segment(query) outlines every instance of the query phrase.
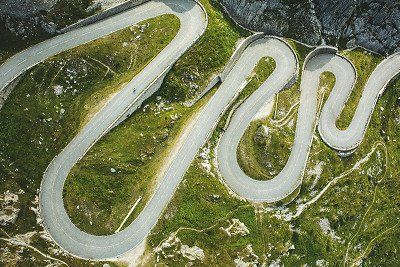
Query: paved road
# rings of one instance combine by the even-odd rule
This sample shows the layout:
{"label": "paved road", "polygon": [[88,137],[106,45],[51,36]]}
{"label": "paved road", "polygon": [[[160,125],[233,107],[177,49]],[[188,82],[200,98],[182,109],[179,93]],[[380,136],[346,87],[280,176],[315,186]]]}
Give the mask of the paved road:
{"label": "paved road", "polygon": [[[262,201],[275,201],[284,198],[300,184],[314,129],[316,114],[316,90],[320,73],[326,69],[335,73],[338,82],[335,86],[334,93],[352,83],[355,73],[348,61],[335,55],[323,54],[310,59],[305,68],[301,85],[302,93],[294,146],[288,162],[283,171],[271,181],[259,182],[247,177],[238,167],[236,156],[236,148],[239,140],[252,118],[260,108],[290,81],[297,71],[297,61],[294,53],[286,43],[278,39],[266,37],[255,41],[245,50],[218,90],[197,116],[195,123],[181,143],[178,152],[171,162],[152,197],[140,215],[124,231],[108,236],[94,236],[83,232],[73,225],[64,209],[62,192],[65,180],[71,168],[86,152],[90,147],[113,123],[119,116],[151,83],[161,73],[166,69],[203,33],[206,23],[202,9],[193,0],[163,0],[148,3],[96,24],[62,35],[33,47],[13,57],[0,67],[0,89],[24,70],[57,53],[148,18],[167,13],[176,14],[181,20],[181,28],[177,36],[160,54],[100,111],[50,164],[44,175],[41,187],[40,201],[41,213],[46,229],[54,240],[65,250],[78,257],[98,259],[105,259],[117,256],[132,249],[146,237],[164,210],[197,152],[207,139],[221,115],[235,96],[246,85],[246,79],[262,57],[271,56],[276,60],[276,69],[263,85],[240,107],[233,117],[230,126],[224,134],[218,149],[219,166],[227,184],[238,194],[251,200]],[[389,68],[399,69],[398,56],[394,56],[381,66],[373,76],[385,82],[388,77],[383,74]],[[374,102],[368,102],[369,97],[376,98],[377,84],[371,82],[371,93],[366,93],[366,112],[372,111]],[[321,126],[322,132],[332,131],[334,126],[327,119],[326,130]],[[134,86],[137,91],[136,95],[131,92]],[[332,104],[324,108],[338,108]]]}
{"label": "paved road", "polygon": [[336,86],[330,95],[325,104],[321,113],[318,128],[320,134],[323,140],[331,147],[339,151],[351,151],[358,147],[362,141],[370,119],[378,99],[384,91],[388,82],[392,80],[400,71],[400,52],[391,56],[379,64],[373,72],[364,87],[363,94],[355,111],[354,116],[349,126],[346,130],[341,130],[337,128],[335,123],[341,112],[352,90],[354,75],[349,66],[350,63],[344,63],[340,66],[348,71],[347,75],[339,77],[347,80],[347,82],[337,81],[341,83],[341,87]]}
{"label": "paved road", "polygon": [[[194,0],[163,0],[149,2],[133,9],[92,25],[61,35],[32,47],[11,58],[0,67],[0,89],[2,89],[13,79],[30,67],[47,58],[60,52],[101,37],[144,20],[164,14],[173,14],[179,17],[181,24],[181,28],[171,43],[127,85],[114,97],[105,106],[81,131],[50,164],[45,172],[41,186],[40,201],[41,214],[46,228],[55,242],[71,254],[85,258],[105,259],[119,255],[133,248],[145,238],[157,220],[165,206],[169,201],[169,196],[164,194],[156,194],[136,221],[124,230],[111,236],[94,236],[81,231],[71,222],[64,208],[62,193],[65,180],[71,168],[86,152],[91,146],[113,123],[124,111],[161,73],[175,62],[204,32],[207,23],[206,16],[201,7]],[[132,89],[136,87],[136,94]]]}
{"label": "paved road", "polygon": [[[300,88],[301,92],[294,144],[287,162],[282,171],[271,180],[261,181],[253,179],[245,174],[238,164],[236,151],[241,138],[254,116],[265,104],[272,100],[273,96],[283,88],[276,80],[274,76],[270,76],[264,84],[240,106],[233,116],[229,126],[220,141],[218,149],[218,161],[219,169],[227,185],[240,196],[250,200],[262,202],[276,202],[287,197],[297,189],[302,182],[303,173],[306,165],[317,118],[317,91],[319,84],[319,78],[322,72],[327,71],[332,72],[336,78],[334,88],[322,110],[319,120],[319,131],[324,141],[333,148],[340,151],[347,151],[355,149],[362,140],[378,97],[384,90],[386,85],[400,70],[400,54],[394,55],[383,61],[372,74],[366,85],[361,99],[349,128],[343,131],[338,130],[335,123],[353,87],[356,77],[356,70],[348,60],[338,55],[322,52],[309,59],[306,63],[302,76]],[[276,60],[280,60],[272,54],[270,55]],[[290,67],[287,72],[294,70]]]}

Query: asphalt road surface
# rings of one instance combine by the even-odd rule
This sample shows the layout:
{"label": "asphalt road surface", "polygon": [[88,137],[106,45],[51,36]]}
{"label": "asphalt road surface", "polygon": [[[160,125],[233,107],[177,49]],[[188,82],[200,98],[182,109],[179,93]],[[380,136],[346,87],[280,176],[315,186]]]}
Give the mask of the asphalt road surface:
{"label": "asphalt road surface", "polygon": [[0,90],[28,68],[47,58],[60,52],[101,37],[115,31],[149,18],[168,13],[177,15],[181,21],[180,31],[174,39],[163,51],[97,113],[92,119],[68,145],[49,165],[44,175],[41,187],[40,198],[41,215],[47,230],[55,242],[68,252],[78,257],[96,259],[106,259],[118,256],[134,248],[147,236],[169,202],[186,171],[200,148],[205,142],[228,105],[246,84],[246,79],[262,57],[270,56],[276,60],[276,69],[263,85],[242,104],[232,118],[231,122],[218,147],[218,165],[228,186],[239,195],[250,200],[271,202],[283,199],[300,185],[310,146],[317,116],[317,88],[320,74],[324,71],[332,71],[336,76],[336,84],[320,116],[319,129],[325,141],[336,149],[351,149],[361,141],[376,101],[384,86],[400,68],[400,55],[394,55],[379,65],[367,85],[351,126],[348,130],[338,132],[334,123],[352,87],[356,74],[353,67],[345,58],[332,54],[321,54],[311,58],[306,64],[301,83],[301,96],[295,141],[290,157],[283,171],[273,179],[268,181],[257,181],[245,175],[238,165],[236,155],[238,142],[255,114],[296,75],[298,68],[296,56],[290,47],[280,39],[269,37],[256,40],[247,47],[216,93],[199,113],[192,127],[182,141],[178,150],[159,183],[158,187],[142,212],[129,226],[120,232],[109,236],[94,236],[79,230],[70,220],[64,208],[62,193],[65,180],[72,167],[101,136],[106,132],[121,115],[156,78],[173,64],[203,33],[207,23],[202,8],[193,0],[161,0],[147,3],[108,19],[83,28],[72,31],[31,47],[6,61],[0,68]]}
{"label": "asphalt road surface", "polygon": [[[240,140],[253,118],[261,108],[273,98],[276,93],[284,88],[276,83],[277,79],[274,75],[279,69],[274,72],[257,91],[250,96],[235,112],[227,129],[220,141],[218,148],[218,163],[219,169],[227,185],[238,195],[252,201],[272,203],[289,197],[301,184],[303,175],[312,141],[316,123],[318,120],[318,129],[323,140],[331,147],[339,151],[347,152],[353,150],[361,143],[378,98],[383,92],[388,82],[400,72],[400,53],[393,55],[382,62],[371,75],[366,85],[350,126],[345,130],[339,130],[335,123],[351,92],[356,79],[356,70],[350,61],[336,54],[324,52],[311,57],[305,64],[300,87],[301,94],[295,134],[295,138],[291,153],[286,164],[280,173],[270,180],[262,181],[253,179],[245,174],[238,164],[236,151]],[[335,85],[318,118],[317,101],[317,93],[320,75],[326,71],[333,73],[336,79]],[[293,71],[293,68],[286,67],[285,71]],[[272,54],[270,55],[276,60],[280,60]],[[277,61],[277,69],[281,62]]]}
{"label": "asphalt road surface", "polygon": [[165,206],[169,201],[169,196],[165,194],[156,194],[141,215],[128,227],[119,233],[109,236],[93,236],[78,229],[70,220],[65,210],[62,195],[65,180],[70,170],[79,159],[83,157],[87,150],[107,131],[126,109],[161,74],[167,69],[202,35],[207,25],[206,16],[201,6],[191,0],[164,0],[149,2],[117,15],[89,26],[72,31],[31,47],[7,60],[0,68],[0,90],[4,89],[7,84],[30,67],[56,54],[79,45],[101,37],[144,20],[164,14],[173,14],[180,18],[181,24],[180,30],[170,44],[129,83],[98,112],[80,132],[49,165],[43,177],[40,193],[40,208],[45,227],[55,242],[68,252],[76,256],[84,258],[105,259],[117,256],[132,249],[144,239],[157,220]]}

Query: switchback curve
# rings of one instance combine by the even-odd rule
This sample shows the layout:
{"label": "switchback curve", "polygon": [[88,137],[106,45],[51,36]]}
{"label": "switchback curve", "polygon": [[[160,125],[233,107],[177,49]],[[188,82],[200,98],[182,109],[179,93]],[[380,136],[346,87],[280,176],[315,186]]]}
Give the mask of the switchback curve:
{"label": "switchback curve", "polygon": [[58,36],[33,46],[13,56],[0,66],[0,91],[4,89],[10,82],[32,66],[58,53],[99,38],[147,19],[166,14],[173,14],[181,20],[181,26],[175,38],[137,75],[126,85],[102,108],[64,149],[61,153],[54,158],[44,173],[40,191],[40,213],[46,229],[54,241],[67,252],[81,258],[98,259],[106,259],[118,256],[132,249],[144,239],[156,222],[163,209],[170,199],[163,194],[155,195],[139,217],[121,232],[108,236],[96,236],[88,234],[80,230],[73,224],[65,211],[62,194],[65,180],[70,170],[77,161],[84,156],[88,149],[117,122],[127,111],[150,87],[154,86],[179,57],[204,33],[207,25],[207,15],[202,6],[193,0],[159,0],[145,3],[129,10],[82,28],[77,29]]}
{"label": "switchback curve", "polygon": [[[72,141],[51,163],[45,173],[42,183],[40,197],[41,214],[47,230],[51,236],[64,250],[78,257],[96,259],[105,259],[118,256],[132,249],[146,237],[168,203],[197,152],[204,143],[227,107],[246,83],[246,79],[262,57],[269,56],[275,58],[276,68],[264,84],[243,103],[236,112],[218,147],[218,159],[219,167],[228,186],[241,196],[250,200],[271,202],[283,199],[296,189],[301,183],[301,179],[315,127],[316,113],[316,90],[321,72],[326,70],[334,72],[337,81],[333,92],[354,82],[355,70],[347,60],[334,54],[324,53],[310,57],[305,64],[301,85],[301,96],[295,143],[288,162],[281,174],[269,181],[256,181],[246,176],[238,167],[236,156],[236,149],[238,142],[252,118],[266,102],[289,83],[298,71],[297,59],[290,46],[280,39],[267,37],[252,42],[244,51],[226,77],[218,90],[197,116],[194,124],[182,142],[176,155],[165,172],[154,194],[140,215],[124,231],[108,236],[95,236],[82,232],[72,224],[63,206],[62,193],[64,182],[71,168],[102,135],[112,126],[115,121],[152,83],[161,74],[204,32],[206,21],[205,16],[200,6],[191,0],[164,0],[148,3],[101,22],[73,31],[32,47],[13,57],[0,67],[0,89],[25,70],[50,56],[80,44],[100,37],[118,29],[148,18],[167,13],[176,14],[181,20],[181,28],[177,36],[161,53],[96,115]],[[382,63],[382,68],[377,68],[377,76],[388,68],[394,68],[394,74],[400,69],[399,54],[387,59],[387,65]],[[326,118],[327,130],[321,125],[321,133],[329,143],[328,131],[334,127]],[[366,105],[376,102],[377,96],[370,92],[372,102],[366,101]],[[137,90],[136,94],[132,93],[133,84]],[[378,91],[372,82],[371,88]],[[364,120],[365,127],[369,122]]]}
{"label": "switchback curve", "polygon": [[[376,103],[389,81],[393,79],[400,71],[400,54],[394,54],[379,64],[369,78],[350,126],[345,130],[339,130],[336,126],[336,120],[344,106],[356,80],[356,70],[350,61],[343,57],[336,54],[336,49],[331,47],[318,47],[307,56],[304,64],[300,88],[301,94],[294,141],[288,161],[280,173],[270,180],[264,181],[256,180],[246,175],[240,167],[238,162],[236,153],[240,140],[249,124],[260,109],[274,97],[283,87],[277,86],[272,75],[265,81],[263,85],[238,108],[231,120],[228,128],[221,138],[217,151],[219,169],[228,187],[243,198],[257,202],[276,202],[290,196],[301,184],[317,120],[321,137],[329,146],[339,151],[345,152],[352,151],[361,143]],[[318,121],[317,106],[317,90],[319,86],[319,76],[326,71],[333,73],[337,77],[333,90],[323,108]]]}

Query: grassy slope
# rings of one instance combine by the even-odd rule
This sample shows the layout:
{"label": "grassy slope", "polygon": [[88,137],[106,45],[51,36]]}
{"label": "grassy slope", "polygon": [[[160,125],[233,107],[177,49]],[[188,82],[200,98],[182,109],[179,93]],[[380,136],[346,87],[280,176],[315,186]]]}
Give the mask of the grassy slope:
{"label": "grassy slope", "polygon": [[[190,168],[173,199],[151,235],[148,243],[151,248],[155,248],[173,233],[181,240],[164,252],[174,255],[166,258],[162,252],[155,253],[148,249],[148,254],[153,256],[149,261],[154,263],[158,259],[162,263],[182,267],[190,261],[178,253],[182,244],[199,247],[204,250],[205,256],[204,261],[194,260],[194,266],[230,266],[241,256],[244,261],[249,262],[256,259],[255,255],[250,257],[245,245],[251,244],[258,262],[268,264],[279,262],[287,266],[296,266],[307,263],[312,266],[325,260],[334,265],[343,263],[348,250],[347,266],[362,258],[366,266],[397,266],[400,262],[399,255],[394,252],[399,249],[399,208],[400,198],[398,192],[400,185],[398,178],[400,158],[398,137],[400,133],[400,106],[397,99],[400,95],[400,79],[393,83],[378,102],[363,143],[353,155],[346,158],[341,158],[321,141],[319,137],[315,138],[306,170],[303,185],[297,200],[286,206],[252,206],[248,203],[234,198],[220,181],[215,169],[210,173],[203,168],[204,156],[197,158]],[[229,237],[219,228],[229,226],[231,218],[237,218],[246,225],[250,233],[244,236],[237,235]],[[372,154],[360,168],[350,171],[353,166],[368,153]],[[328,222],[332,230],[325,234],[319,224]],[[328,90],[333,81],[333,77],[326,74],[328,80],[325,84]],[[214,138],[207,146],[213,148],[218,134],[214,134]],[[326,190],[318,200],[314,199],[326,185]],[[214,160],[213,152],[208,155]],[[304,204],[313,199],[312,204]],[[299,210],[298,216],[292,217]],[[348,170],[347,176],[342,174]],[[328,187],[330,180],[334,182]],[[304,212],[300,211],[305,206]],[[376,146],[376,150],[371,149]]]}
{"label": "grassy slope", "polygon": [[368,79],[372,70],[377,66],[382,59],[382,57],[377,55],[370,54],[359,48],[351,51],[345,51],[341,54],[350,60],[351,60],[356,67],[357,71],[357,81],[355,86],[350,95],[348,100],[339,117],[336,124],[339,129],[346,129],[349,125],[352,119],[360,98],[362,94],[364,86]]}
{"label": "grassy slope", "polygon": [[[253,161],[254,157],[249,157],[249,154],[253,153],[257,153],[260,146],[257,146],[253,138],[247,135],[247,130],[239,144],[237,156],[239,165],[245,173],[251,176],[258,176],[257,170],[259,170],[258,166],[258,162]],[[268,58],[265,60],[260,61],[254,70],[255,74],[251,79],[247,87],[251,87],[251,91],[244,87],[244,92],[247,91],[247,95],[249,95],[253,92],[258,89],[261,85],[271,74],[275,68],[275,62],[273,58]],[[258,126],[251,124],[253,134],[257,130]]]}
{"label": "grassy slope", "polygon": [[[117,32],[111,35],[53,57],[28,71],[23,79],[14,90],[0,112],[0,166],[1,192],[8,190],[15,193],[22,189],[24,193],[20,194],[17,206],[21,211],[15,224],[1,228],[11,235],[43,229],[36,222],[36,216],[30,208],[40,185],[43,172],[52,159],[74,136],[91,111],[95,110],[102,101],[128,81],[165,47],[175,35],[179,27],[179,19],[171,14],[143,22],[143,26],[149,22],[149,26],[142,34],[137,27],[128,28]],[[47,243],[38,237],[35,244],[44,249]],[[62,95],[56,96],[54,86],[62,86],[63,90]],[[108,71],[100,62],[109,66],[112,70]],[[82,264],[79,260],[72,265]],[[135,38],[140,35],[140,39]]]}
{"label": "grassy slope", "polygon": [[[277,97],[278,101],[272,114],[263,120],[252,122],[246,132],[238,149],[238,159],[243,171],[255,179],[263,180],[269,179],[278,173],[285,165],[290,152],[294,137],[298,106],[299,95],[298,91],[299,81],[294,86],[287,91],[280,92]],[[381,57],[372,55],[359,49],[354,50],[341,53],[355,63],[358,74],[356,85],[350,96],[348,101],[337,121],[338,127],[342,129],[346,128],[350,122],[362,93],[364,85],[373,69],[380,62]],[[270,131],[270,136],[267,145],[258,144],[252,139],[260,125],[266,125]],[[323,98],[327,98],[335,78],[324,72],[321,81],[321,88],[329,87]],[[304,59],[307,54],[297,52],[300,64]],[[283,123],[276,123],[276,118],[281,119],[287,116]],[[297,46],[302,48],[304,52],[309,50],[298,44]],[[294,107],[288,114],[288,111],[293,105]]]}
{"label": "grassy slope", "polygon": [[[263,119],[252,122],[242,138],[238,148],[238,161],[244,172],[255,179],[262,180],[269,179],[275,176],[285,165],[288,158],[293,141],[298,105],[291,109],[299,100],[300,96],[299,88],[301,79],[301,73],[299,78],[293,86],[280,92],[275,99],[274,108],[269,116]],[[306,56],[311,49],[293,41],[289,40],[299,59],[299,68],[301,69]],[[262,125],[267,126],[270,132],[266,144],[255,142],[253,138],[257,130]],[[285,118],[289,118],[283,123],[276,122]]]}
{"label": "grassy slope", "polygon": [[[295,125],[297,120],[297,112],[298,106],[296,105],[291,111],[287,113],[287,118],[280,123],[274,122],[273,117],[274,113],[277,109],[272,110],[270,115],[263,119],[257,120],[251,123],[242,138],[237,151],[238,161],[243,171],[252,178],[259,180],[272,179],[285,165],[288,157],[291,151],[291,146],[294,140]],[[334,84],[335,78],[332,73],[326,72],[321,75],[319,92],[320,98],[324,97],[326,99]],[[254,138],[256,134],[257,130],[261,126],[267,126],[271,134],[265,139],[265,143],[256,142]],[[293,106],[299,99],[291,99],[286,108]]]}
{"label": "grassy slope", "polygon": [[[138,198],[143,197],[123,227],[127,226],[137,216],[146,204],[154,189],[160,171],[174,144],[178,141],[187,123],[206,101],[206,98],[190,108],[184,106],[184,103],[202,91],[212,76],[223,67],[231,55],[237,40],[241,35],[237,29],[230,22],[223,18],[222,13],[216,9],[207,1],[203,1],[209,16],[209,25],[203,37],[177,62],[156,94],[143,104],[144,108],[135,112],[132,116],[106,136],[88,152],[86,156],[74,167],[66,182],[64,198],[68,213],[75,224],[82,229],[93,234],[109,234],[117,230],[125,217]],[[114,168],[118,171],[113,174],[109,171]]]}

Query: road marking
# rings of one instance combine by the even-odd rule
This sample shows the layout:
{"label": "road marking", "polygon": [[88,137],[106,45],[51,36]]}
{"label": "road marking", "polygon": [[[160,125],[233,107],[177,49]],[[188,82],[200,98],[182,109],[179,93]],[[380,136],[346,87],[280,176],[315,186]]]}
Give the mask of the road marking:
{"label": "road marking", "polygon": [[120,232],[121,229],[127,220],[142,198],[142,196],[140,196],[136,201],[128,213],[119,227],[115,232],[116,233]]}

